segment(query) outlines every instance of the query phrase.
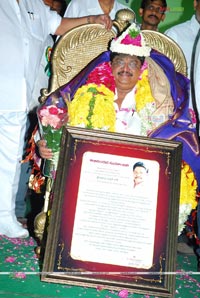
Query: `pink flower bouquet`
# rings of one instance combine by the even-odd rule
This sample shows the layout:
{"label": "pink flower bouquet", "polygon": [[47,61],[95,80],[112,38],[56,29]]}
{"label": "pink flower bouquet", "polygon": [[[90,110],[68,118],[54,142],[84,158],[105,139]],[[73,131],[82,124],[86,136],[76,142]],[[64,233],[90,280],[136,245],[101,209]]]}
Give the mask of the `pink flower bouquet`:
{"label": "pink flower bouquet", "polygon": [[43,168],[43,172],[44,176],[48,177],[55,178],[55,174],[57,166],[60,148],[60,144],[62,132],[62,128],[67,122],[68,116],[67,111],[67,107],[64,101],[61,97],[57,98],[49,97],[45,103],[39,107],[37,112],[39,121],[40,129],[42,133],[42,137],[46,140],[47,147],[51,149],[53,153],[53,158],[50,160],[45,160]]}

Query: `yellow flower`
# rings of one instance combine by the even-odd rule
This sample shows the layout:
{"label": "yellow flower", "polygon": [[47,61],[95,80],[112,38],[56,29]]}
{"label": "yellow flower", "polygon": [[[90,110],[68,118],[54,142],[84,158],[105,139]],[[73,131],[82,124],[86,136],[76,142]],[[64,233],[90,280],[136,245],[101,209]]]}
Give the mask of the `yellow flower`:
{"label": "yellow flower", "polygon": [[192,209],[196,208],[197,203],[196,199],[197,181],[193,172],[190,167],[187,163],[183,162],[182,164],[181,175],[181,180],[180,199],[180,204],[190,204]]}
{"label": "yellow flower", "polygon": [[148,70],[149,69],[145,68],[142,73],[141,78],[137,83],[136,86],[135,100],[136,104],[136,110],[139,116],[142,120],[141,127],[141,135],[143,136],[147,136],[149,132],[153,130],[155,128],[155,124],[153,122],[151,117],[154,112],[156,108],[155,100],[153,96],[152,97],[151,89],[148,78]]}
{"label": "yellow flower", "polygon": [[141,80],[138,80],[137,84],[136,85],[136,93],[135,97],[136,105],[136,111],[139,112],[143,109],[145,108],[148,103],[154,103],[155,101],[155,100],[152,95],[150,86],[148,78],[148,69],[145,69],[142,74]]}
{"label": "yellow flower", "polygon": [[85,85],[79,88],[75,94],[74,99],[70,102],[68,104],[69,121],[69,125],[74,126],[79,126],[89,128],[100,129],[104,129],[110,131],[115,131],[115,121],[116,117],[114,107],[114,93],[103,85],[98,85],[91,83],[92,84]]}
{"label": "yellow flower", "polygon": [[185,223],[192,209],[195,209],[197,205],[196,196],[197,185],[197,181],[193,172],[190,167],[187,163],[183,161],[182,163],[181,174],[180,194],[179,213],[179,217],[178,234],[180,235],[185,226]]}

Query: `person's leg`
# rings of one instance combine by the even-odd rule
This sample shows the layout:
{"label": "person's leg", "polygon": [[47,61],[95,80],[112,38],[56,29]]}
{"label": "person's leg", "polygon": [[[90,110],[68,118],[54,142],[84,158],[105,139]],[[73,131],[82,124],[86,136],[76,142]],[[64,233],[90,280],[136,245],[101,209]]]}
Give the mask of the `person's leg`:
{"label": "person's leg", "polygon": [[0,185],[1,192],[0,201],[0,233],[9,237],[26,237],[29,235],[28,231],[21,226],[17,221],[15,214],[15,203],[19,180],[20,174],[20,162],[22,157],[24,141],[24,137],[26,125],[26,120],[27,116],[25,112],[14,113],[10,113],[2,112],[0,115],[0,124],[1,128],[0,133]]}
{"label": "person's leg", "polygon": [[15,211],[17,218],[24,218],[26,214],[26,197],[28,186],[28,181],[30,176],[31,168],[29,162],[27,162],[21,164],[21,171],[18,190],[16,200],[16,207]]}
{"label": "person's leg", "polygon": [[[23,224],[25,224],[27,219],[26,220],[27,205],[29,205],[29,201],[30,191],[28,187],[29,180],[31,173],[32,167],[31,163],[28,161],[21,164],[21,172],[16,199],[16,202],[15,213],[19,221]],[[28,114],[26,128],[26,132],[24,142],[24,150],[23,155],[24,153],[23,159],[27,158],[26,157],[26,151],[28,147],[28,143],[31,138],[36,125],[38,123],[36,111],[35,109]]]}
{"label": "person's leg", "polygon": [[[28,183],[31,171],[31,167],[29,162],[23,162],[25,163],[21,163],[21,167],[20,176],[17,194],[16,196],[16,200],[15,213],[17,218],[23,220],[25,220],[24,219],[26,215],[26,197],[28,189]],[[31,137],[29,132],[30,130],[30,121],[29,117],[27,117],[26,130],[26,135],[24,141],[24,147],[23,158],[25,158],[26,154],[26,150],[28,145],[28,141],[30,138]]]}

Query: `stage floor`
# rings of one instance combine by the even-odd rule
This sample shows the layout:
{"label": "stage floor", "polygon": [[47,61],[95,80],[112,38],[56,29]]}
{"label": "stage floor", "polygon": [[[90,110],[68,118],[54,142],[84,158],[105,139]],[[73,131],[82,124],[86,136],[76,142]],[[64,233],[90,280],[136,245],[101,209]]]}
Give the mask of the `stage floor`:
{"label": "stage floor", "polygon": [[[88,298],[92,297],[105,298],[123,297],[124,298],[152,298],[157,296],[142,295],[138,294],[131,294],[123,291],[119,292],[110,291],[102,289],[90,288],[57,284],[42,282],[40,280],[40,266],[39,261],[34,252],[36,245],[36,241],[31,237],[26,239],[11,239],[6,237],[0,236],[0,297],[5,298],[21,297],[48,298],[52,297],[53,298],[61,297],[70,298],[76,298],[81,297]],[[200,297],[200,273],[197,272],[197,263],[195,255],[183,255],[177,254],[177,261],[176,284],[176,291],[175,298],[196,298]]]}

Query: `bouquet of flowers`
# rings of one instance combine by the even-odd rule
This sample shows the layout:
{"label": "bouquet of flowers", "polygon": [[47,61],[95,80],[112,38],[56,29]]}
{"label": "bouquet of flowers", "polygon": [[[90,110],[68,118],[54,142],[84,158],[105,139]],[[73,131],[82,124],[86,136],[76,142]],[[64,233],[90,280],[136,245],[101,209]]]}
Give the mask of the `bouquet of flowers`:
{"label": "bouquet of flowers", "polygon": [[55,176],[58,160],[60,148],[60,142],[62,133],[62,129],[63,125],[67,123],[68,116],[67,111],[67,106],[65,102],[61,97],[59,98],[49,97],[45,103],[39,107],[37,112],[39,121],[40,129],[41,130],[43,139],[45,139],[48,148],[52,149],[53,155],[52,159],[45,160],[43,168],[43,172],[44,176],[48,177],[55,178]]}

